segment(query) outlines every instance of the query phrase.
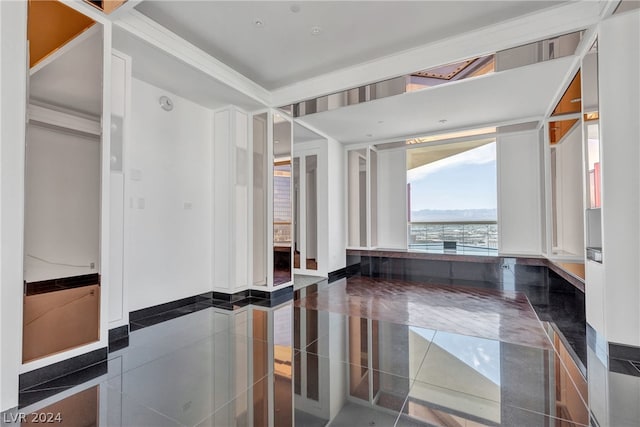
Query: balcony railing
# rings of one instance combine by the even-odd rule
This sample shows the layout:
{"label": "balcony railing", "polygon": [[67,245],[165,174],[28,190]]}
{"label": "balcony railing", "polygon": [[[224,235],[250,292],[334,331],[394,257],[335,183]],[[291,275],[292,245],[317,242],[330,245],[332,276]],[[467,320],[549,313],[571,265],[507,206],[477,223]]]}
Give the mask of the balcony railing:
{"label": "balcony railing", "polygon": [[452,252],[466,254],[497,254],[498,244],[497,221],[467,221],[465,222],[409,222],[408,227],[409,249],[440,253],[447,252]]}

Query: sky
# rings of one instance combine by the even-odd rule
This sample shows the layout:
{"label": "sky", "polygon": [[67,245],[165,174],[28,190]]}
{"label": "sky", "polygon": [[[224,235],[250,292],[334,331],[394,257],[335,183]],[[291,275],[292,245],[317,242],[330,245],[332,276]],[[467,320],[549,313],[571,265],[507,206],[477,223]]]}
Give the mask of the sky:
{"label": "sky", "polygon": [[495,142],[431,163],[408,171],[407,180],[411,185],[411,211],[426,209],[446,210],[455,209],[495,209],[497,205],[497,194],[495,148]]}

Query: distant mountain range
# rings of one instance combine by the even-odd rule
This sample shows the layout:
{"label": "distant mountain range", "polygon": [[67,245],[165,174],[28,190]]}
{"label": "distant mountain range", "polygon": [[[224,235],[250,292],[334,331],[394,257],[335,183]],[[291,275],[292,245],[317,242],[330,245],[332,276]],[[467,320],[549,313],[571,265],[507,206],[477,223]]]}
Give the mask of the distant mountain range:
{"label": "distant mountain range", "polygon": [[411,222],[439,222],[448,221],[452,222],[459,221],[463,222],[470,221],[497,221],[497,209],[474,209],[452,210],[438,210],[425,209],[417,211],[411,211]]}

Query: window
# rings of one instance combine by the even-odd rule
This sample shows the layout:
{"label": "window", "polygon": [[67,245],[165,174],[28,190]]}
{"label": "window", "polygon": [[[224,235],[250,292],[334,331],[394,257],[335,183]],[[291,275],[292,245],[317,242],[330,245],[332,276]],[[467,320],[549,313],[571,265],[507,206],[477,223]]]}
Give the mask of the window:
{"label": "window", "polygon": [[497,255],[497,195],[495,138],[490,137],[471,141],[424,146],[407,151],[407,173],[409,208],[409,249],[431,252],[447,252],[483,255]]}

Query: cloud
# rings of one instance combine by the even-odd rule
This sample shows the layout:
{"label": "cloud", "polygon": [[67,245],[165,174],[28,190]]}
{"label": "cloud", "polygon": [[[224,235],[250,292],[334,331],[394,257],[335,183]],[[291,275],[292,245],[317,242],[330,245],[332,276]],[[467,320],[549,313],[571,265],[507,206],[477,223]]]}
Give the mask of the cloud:
{"label": "cloud", "polygon": [[444,169],[466,165],[476,165],[485,164],[495,160],[496,156],[496,152],[495,141],[477,148],[424,165],[407,171],[407,176],[408,182],[416,181],[424,178],[431,174],[438,172]]}

